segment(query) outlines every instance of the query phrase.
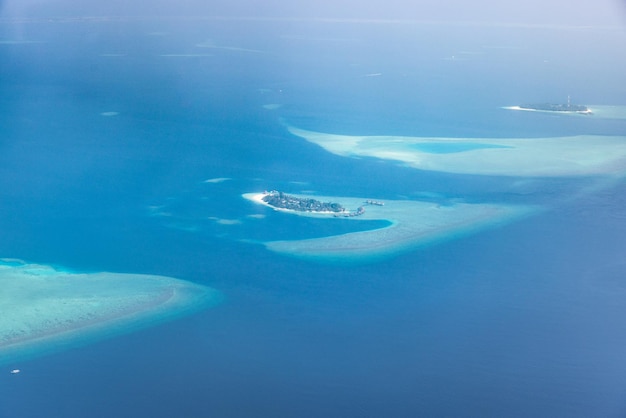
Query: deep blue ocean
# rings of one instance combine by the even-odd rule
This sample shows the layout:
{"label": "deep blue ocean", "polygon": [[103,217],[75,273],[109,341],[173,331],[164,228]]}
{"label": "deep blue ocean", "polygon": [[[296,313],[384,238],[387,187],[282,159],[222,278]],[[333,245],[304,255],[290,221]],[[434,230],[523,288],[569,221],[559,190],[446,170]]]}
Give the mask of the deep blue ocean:
{"label": "deep blue ocean", "polygon": [[[626,121],[502,110],[520,103],[573,101],[586,104],[626,105],[625,30],[354,21],[129,18],[89,19],[0,19],[0,93],[0,255],[80,271],[103,271],[165,275],[215,287],[226,296],[221,305],[166,324],[12,365],[0,371],[0,418],[51,417],[626,417],[626,181],[621,177],[524,178],[459,175],[418,170],[384,160],[338,157],[288,132],[284,123],[310,130],[349,135],[383,135],[527,138],[575,135],[626,135]],[[241,194],[274,189],[327,195],[536,205],[546,209],[524,219],[371,263],[343,264],[306,261],[268,251],[259,241],[316,237],[379,227],[385,222],[328,222],[280,214],[242,199]]]}

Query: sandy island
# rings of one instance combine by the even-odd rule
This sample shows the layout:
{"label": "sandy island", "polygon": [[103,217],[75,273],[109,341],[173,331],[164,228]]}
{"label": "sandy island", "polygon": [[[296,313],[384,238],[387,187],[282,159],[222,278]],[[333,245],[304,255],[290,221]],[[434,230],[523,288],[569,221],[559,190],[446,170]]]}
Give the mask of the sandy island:
{"label": "sandy island", "polygon": [[534,112],[549,113],[571,115],[581,115],[588,116],[593,115],[594,119],[602,118],[605,119],[626,119],[626,106],[614,105],[589,105],[587,111],[555,111],[536,109],[525,108],[520,106],[504,106],[503,109],[512,110]]}
{"label": "sandy island", "polygon": [[586,110],[549,110],[528,108],[520,106],[506,106],[502,109],[523,111],[536,112],[548,113],[561,114],[568,114],[591,115],[594,113],[590,107]]}
{"label": "sandy island", "polygon": [[[312,197],[319,200],[337,202],[351,211],[363,206],[365,210],[360,216],[343,218],[330,213],[322,214],[281,209],[277,209],[294,215],[314,217],[324,216],[331,222],[338,219],[363,220],[386,220],[391,222],[390,226],[377,229],[318,238],[299,240],[270,241],[262,243],[270,250],[302,258],[333,262],[367,262],[409,251],[418,247],[456,238],[487,228],[504,224],[534,212],[536,208],[507,205],[458,203],[445,206],[430,202],[402,200],[385,200],[383,205],[367,205],[368,198],[311,196],[295,195],[301,197]],[[256,203],[272,207],[262,200],[264,193],[246,193],[243,197]]]}
{"label": "sandy island", "polygon": [[[261,193],[247,193],[242,195],[244,198],[254,202],[268,207],[274,210],[278,211],[291,213],[303,216],[318,217],[333,217],[338,213],[330,211],[298,211],[291,209],[285,208],[281,208],[273,206],[264,201],[263,198],[269,194],[266,191]],[[315,197],[313,196],[307,196],[299,195],[299,197]]]}

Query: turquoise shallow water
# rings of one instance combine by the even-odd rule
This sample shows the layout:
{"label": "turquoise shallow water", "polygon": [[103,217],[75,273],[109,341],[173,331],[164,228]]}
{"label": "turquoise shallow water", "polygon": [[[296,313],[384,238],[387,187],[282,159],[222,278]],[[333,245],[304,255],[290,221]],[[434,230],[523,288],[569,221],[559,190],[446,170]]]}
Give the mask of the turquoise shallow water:
{"label": "turquoise shallow water", "polygon": [[[289,133],[281,120],[308,130],[349,135],[389,135],[479,138],[532,138],[575,135],[624,135],[626,125],[617,119],[563,117],[501,109],[515,103],[553,101],[570,93],[577,102],[623,104],[621,60],[617,53],[621,39],[604,31],[586,31],[574,55],[567,36],[546,36],[546,29],[423,25],[159,19],[0,22],[1,39],[42,41],[0,44],[0,232],[0,256],[81,271],[106,271],[170,276],[217,288],[225,297],[220,306],[174,322],[86,346],[11,364],[0,370],[0,417],[342,416],[581,416],[623,416],[625,400],[623,246],[626,223],[623,179],[617,176],[543,177],[464,175],[420,170],[390,161],[336,156]],[[319,263],[269,251],[259,242],[302,239],[354,232],[389,225],[384,221],[324,221],[281,214],[242,199],[242,193],[274,189],[327,196],[355,196],[383,200],[422,200],[448,208],[462,202],[541,206],[535,215],[364,264]],[[427,152],[449,152],[439,147]]]}
{"label": "turquoise shallow water", "polygon": [[424,143],[420,144],[412,144],[411,148],[417,151],[428,153],[439,154],[457,153],[462,152],[481,149],[500,148],[511,148],[509,147],[490,144],[472,143]]}

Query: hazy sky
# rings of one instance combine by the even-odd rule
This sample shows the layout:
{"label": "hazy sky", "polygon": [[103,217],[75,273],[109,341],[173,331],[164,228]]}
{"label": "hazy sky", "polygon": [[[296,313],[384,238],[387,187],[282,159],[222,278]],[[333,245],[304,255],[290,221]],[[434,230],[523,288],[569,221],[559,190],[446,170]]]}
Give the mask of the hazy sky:
{"label": "hazy sky", "polygon": [[81,0],[0,0],[0,8],[3,4],[3,15],[76,15],[189,15],[193,16],[208,15],[273,17],[326,17],[380,19],[440,20],[457,21],[479,21],[483,22],[582,25],[626,25],[626,0],[532,0],[514,1],[492,0],[341,0],[174,0],[111,0],[107,1]]}

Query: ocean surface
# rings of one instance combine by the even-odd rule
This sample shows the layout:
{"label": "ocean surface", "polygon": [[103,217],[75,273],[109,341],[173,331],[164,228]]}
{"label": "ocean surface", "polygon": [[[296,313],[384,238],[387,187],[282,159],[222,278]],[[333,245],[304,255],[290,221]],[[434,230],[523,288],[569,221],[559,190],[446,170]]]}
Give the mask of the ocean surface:
{"label": "ocean surface", "polygon": [[[218,306],[166,324],[12,364],[0,368],[0,417],[414,417],[418,416],[519,417],[617,417],[626,416],[626,194],[625,167],[617,167],[613,176],[534,178],[450,174],[407,167],[386,159],[340,157],[289,133],[285,126],[346,135],[393,135],[481,138],[535,138],[576,135],[626,135],[626,120],[505,110],[520,103],[572,102],[590,105],[626,105],[626,61],[622,53],[626,35],[623,28],[583,28],[290,19],[150,18],[0,19],[0,256],[81,271],[102,271],[164,275],[215,287],[226,299]],[[495,203],[540,207],[532,216],[363,263],[313,262],[268,251],[261,242],[319,237],[383,227],[388,221],[319,220],[276,212],[241,198],[242,194],[274,189],[294,193],[450,202]]]}

